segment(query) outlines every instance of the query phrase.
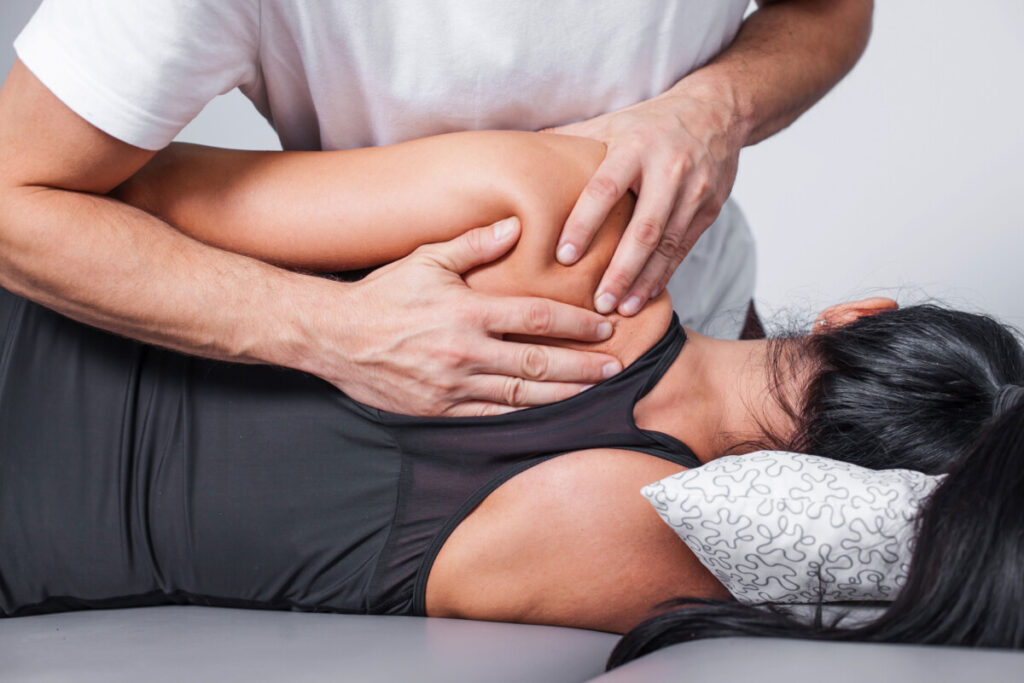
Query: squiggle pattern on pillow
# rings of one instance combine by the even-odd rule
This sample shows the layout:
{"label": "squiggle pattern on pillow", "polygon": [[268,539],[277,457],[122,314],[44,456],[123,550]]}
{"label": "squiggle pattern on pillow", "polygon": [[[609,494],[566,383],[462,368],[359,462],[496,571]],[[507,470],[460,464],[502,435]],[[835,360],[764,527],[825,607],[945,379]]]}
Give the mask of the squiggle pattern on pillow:
{"label": "squiggle pattern on pillow", "polygon": [[749,603],[764,602],[807,603],[858,600],[892,600],[906,580],[912,548],[913,523],[920,505],[942,479],[911,470],[872,470],[817,456],[769,451],[744,455],[722,457],[699,468],[684,471],[647,486],[641,491],[661,517],[738,600]]}

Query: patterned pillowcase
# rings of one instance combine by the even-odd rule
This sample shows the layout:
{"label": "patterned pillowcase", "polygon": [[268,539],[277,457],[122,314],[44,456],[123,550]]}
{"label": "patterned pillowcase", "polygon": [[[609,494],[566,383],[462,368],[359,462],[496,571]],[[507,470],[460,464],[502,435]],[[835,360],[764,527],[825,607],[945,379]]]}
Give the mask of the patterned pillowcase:
{"label": "patterned pillowcase", "polygon": [[909,566],[914,521],[919,506],[943,478],[909,470],[872,470],[817,456],[781,452],[763,451],[740,456],[721,457],[703,466],[676,474],[643,488],[642,493],[691,550],[740,602],[812,603],[857,600],[891,600],[904,584]]}

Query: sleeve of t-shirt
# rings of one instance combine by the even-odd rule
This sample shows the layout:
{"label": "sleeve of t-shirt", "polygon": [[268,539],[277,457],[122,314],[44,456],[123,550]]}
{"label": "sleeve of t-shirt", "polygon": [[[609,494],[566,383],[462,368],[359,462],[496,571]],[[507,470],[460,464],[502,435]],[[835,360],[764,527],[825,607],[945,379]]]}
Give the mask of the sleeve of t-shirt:
{"label": "sleeve of t-shirt", "polygon": [[114,137],[138,147],[155,150],[166,146],[213,98],[258,78],[259,0],[45,0],[13,44],[18,56],[31,72],[65,104],[88,122]]}

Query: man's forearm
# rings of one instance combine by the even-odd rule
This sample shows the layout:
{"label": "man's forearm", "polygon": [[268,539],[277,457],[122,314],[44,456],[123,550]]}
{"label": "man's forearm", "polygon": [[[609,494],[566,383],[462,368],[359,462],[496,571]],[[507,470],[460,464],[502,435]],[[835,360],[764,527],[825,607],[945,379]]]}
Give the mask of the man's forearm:
{"label": "man's forearm", "polygon": [[687,76],[663,95],[709,98],[725,104],[733,127],[742,145],[753,145],[785,128],[822,97],[852,68],[866,47],[871,28],[872,0],[778,0],[762,7],[747,18],[732,44],[710,63]]}
{"label": "man's forearm", "polygon": [[325,294],[325,286],[336,286],[339,299],[344,297],[344,285],[291,273],[250,258],[225,252],[199,243],[144,212],[103,196],[39,187],[20,187],[5,189],[0,214],[0,285],[78,320],[140,340],[207,357],[241,362],[263,362],[300,367],[307,335],[303,321],[322,306],[310,299]]}

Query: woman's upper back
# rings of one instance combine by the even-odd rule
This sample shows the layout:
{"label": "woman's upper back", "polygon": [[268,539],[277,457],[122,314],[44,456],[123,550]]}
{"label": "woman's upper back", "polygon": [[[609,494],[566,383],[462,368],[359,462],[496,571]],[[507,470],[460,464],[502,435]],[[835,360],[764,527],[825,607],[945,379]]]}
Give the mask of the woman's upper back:
{"label": "woman's upper back", "polygon": [[655,606],[678,595],[728,597],[727,592],[658,516],[640,494],[641,487],[680,470],[681,464],[642,452],[616,449],[594,449],[573,452],[544,462],[514,477],[491,494],[452,534],[434,563],[427,589],[426,611],[429,615],[559,625],[623,633],[644,619]]}

